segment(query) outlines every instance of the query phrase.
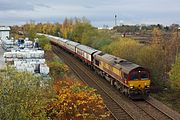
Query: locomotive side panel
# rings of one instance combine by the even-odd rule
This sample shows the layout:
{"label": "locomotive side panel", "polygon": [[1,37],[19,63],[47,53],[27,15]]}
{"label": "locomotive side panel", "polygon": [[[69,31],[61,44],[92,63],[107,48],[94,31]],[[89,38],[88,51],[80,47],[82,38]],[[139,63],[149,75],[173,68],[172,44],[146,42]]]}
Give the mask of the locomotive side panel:
{"label": "locomotive side panel", "polygon": [[[96,66],[96,67],[104,72],[104,76],[106,76],[110,77],[119,82],[125,86],[128,87],[126,83],[125,82],[125,78],[124,80],[123,75],[121,69],[118,69],[111,65],[110,65],[105,61],[100,60],[95,57],[94,60],[94,66]],[[99,65],[95,64],[98,62],[99,62]]]}

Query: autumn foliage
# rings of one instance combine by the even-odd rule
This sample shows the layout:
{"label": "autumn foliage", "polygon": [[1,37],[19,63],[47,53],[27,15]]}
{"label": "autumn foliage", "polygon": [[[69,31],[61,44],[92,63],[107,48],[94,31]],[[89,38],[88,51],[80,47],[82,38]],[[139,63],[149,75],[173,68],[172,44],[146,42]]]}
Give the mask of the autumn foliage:
{"label": "autumn foliage", "polygon": [[68,66],[62,63],[57,61],[52,61],[54,62],[49,62],[48,65],[50,69],[50,75],[55,79],[61,78],[61,77],[65,75],[66,72],[68,72],[69,68]]}
{"label": "autumn foliage", "polygon": [[180,93],[180,70],[179,72],[180,68],[180,54],[179,54],[176,59],[176,61],[174,65],[172,67],[171,71],[169,72],[171,83],[171,87],[179,91]]}
{"label": "autumn foliage", "polygon": [[53,90],[51,86],[52,86],[50,81],[43,80],[41,77],[39,77],[27,72],[19,72],[11,68],[7,68],[5,69],[0,71],[0,120],[45,120],[49,119],[47,118],[45,109],[47,105],[55,95]]}
{"label": "autumn foliage", "polygon": [[110,113],[105,110],[105,106],[102,99],[100,95],[97,94],[95,89],[89,87],[81,84],[79,82],[75,82],[71,80],[66,80],[68,79],[64,80],[58,80],[54,82],[54,90],[56,91],[57,95],[55,99],[48,105],[47,110],[48,115],[51,119],[58,120],[68,120],[73,119],[71,120],[92,119],[107,119]]}

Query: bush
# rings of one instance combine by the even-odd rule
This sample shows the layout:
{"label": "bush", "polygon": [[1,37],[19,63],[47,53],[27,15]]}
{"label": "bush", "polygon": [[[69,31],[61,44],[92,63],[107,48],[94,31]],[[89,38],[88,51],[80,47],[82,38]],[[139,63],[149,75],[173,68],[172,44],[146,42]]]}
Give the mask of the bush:
{"label": "bush", "polygon": [[172,88],[180,91],[180,55],[178,55],[176,59],[176,61],[174,65],[172,67],[171,71],[169,73],[171,85]]}
{"label": "bush", "polygon": [[50,69],[50,75],[55,79],[59,79],[57,78],[62,77],[66,74],[64,73],[67,73],[69,69],[67,65],[58,61],[51,61],[53,62],[49,62],[48,65]]}
{"label": "bush", "polygon": [[49,83],[45,85],[40,77],[37,77],[29,73],[23,72],[18,72],[12,69],[8,68],[9,69],[0,72],[0,119],[3,120],[15,120],[36,119],[43,119],[41,120],[47,119],[46,114],[45,108],[46,108],[48,102],[50,102],[54,94],[53,93],[53,89],[51,89],[51,85]]}
{"label": "bush", "polygon": [[128,38],[122,38],[117,40],[116,40],[111,43],[111,44],[104,48],[105,51],[109,53],[124,59],[126,59],[132,62],[134,62],[135,61],[137,57],[137,53],[138,53],[142,45],[136,41],[132,39]]}
{"label": "bush", "polygon": [[61,119],[65,120],[65,119],[69,120],[71,119],[76,120],[74,119],[82,120],[87,119],[85,120],[92,119],[103,119],[108,118],[109,114],[105,109],[105,106],[101,97],[99,96],[101,95],[96,94],[96,90],[87,86],[85,86],[77,82],[72,82],[72,80],[59,80],[54,83],[54,88],[56,91],[57,95],[53,102],[49,104],[48,108],[47,109],[48,116],[52,119]]}
{"label": "bush", "polygon": [[135,62],[149,69],[151,74],[151,79],[153,83],[154,84],[159,87],[164,83],[163,78],[165,76],[164,73],[165,70],[164,61],[165,63],[164,58],[165,60],[163,53],[163,51],[159,48],[155,46],[146,46],[142,47],[137,55],[136,59],[137,61]]}
{"label": "bush", "polygon": [[41,48],[45,50],[45,48],[48,46],[46,45],[50,45],[50,40],[45,36],[38,36],[38,42]]}
{"label": "bush", "polygon": [[92,44],[93,47],[98,49],[103,50],[103,48],[104,48],[110,44],[111,44],[112,40],[110,34],[106,31],[95,31],[97,32],[97,36],[94,36],[94,40],[95,39],[93,43]]}

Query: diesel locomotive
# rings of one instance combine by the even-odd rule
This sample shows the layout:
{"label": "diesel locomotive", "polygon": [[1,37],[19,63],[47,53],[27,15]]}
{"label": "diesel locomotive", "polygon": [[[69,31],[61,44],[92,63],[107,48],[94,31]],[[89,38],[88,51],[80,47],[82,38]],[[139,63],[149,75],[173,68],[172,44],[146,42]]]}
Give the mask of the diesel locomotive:
{"label": "diesel locomotive", "polygon": [[151,84],[150,76],[150,72],[145,68],[139,65],[133,63],[124,59],[105,53],[99,50],[97,50],[91,47],[66,39],[45,34],[40,34],[39,32],[39,35],[43,35],[49,38],[52,44],[53,44],[60,47],[64,50],[67,51],[75,56],[92,68],[97,74],[101,75],[105,79],[110,82],[110,84],[114,86],[120,91],[129,97],[133,99],[146,99],[150,94],[150,82]]}

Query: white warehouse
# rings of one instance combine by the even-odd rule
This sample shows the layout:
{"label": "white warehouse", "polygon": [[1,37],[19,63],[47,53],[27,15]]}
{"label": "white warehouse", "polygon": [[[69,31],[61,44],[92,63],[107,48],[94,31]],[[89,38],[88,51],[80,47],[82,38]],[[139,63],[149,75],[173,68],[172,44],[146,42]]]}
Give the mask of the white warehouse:
{"label": "white warehouse", "polygon": [[9,38],[9,33],[11,29],[9,28],[11,27],[1,26],[0,27],[0,40],[10,39]]}

